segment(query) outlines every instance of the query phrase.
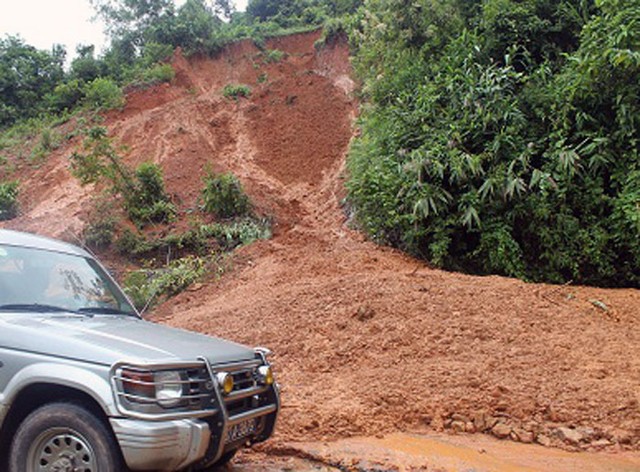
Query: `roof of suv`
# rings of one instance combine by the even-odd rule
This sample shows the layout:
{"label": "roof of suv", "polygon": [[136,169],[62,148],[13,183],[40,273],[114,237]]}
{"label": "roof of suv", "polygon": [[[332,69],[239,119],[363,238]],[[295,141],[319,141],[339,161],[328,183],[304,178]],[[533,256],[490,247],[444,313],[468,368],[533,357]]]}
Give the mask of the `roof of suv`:
{"label": "roof of suv", "polygon": [[92,257],[89,253],[79,247],[60,241],[28,233],[14,231],[10,230],[0,229],[0,245],[6,245],[17,246],[50,251],[58,252],[85,257]]}

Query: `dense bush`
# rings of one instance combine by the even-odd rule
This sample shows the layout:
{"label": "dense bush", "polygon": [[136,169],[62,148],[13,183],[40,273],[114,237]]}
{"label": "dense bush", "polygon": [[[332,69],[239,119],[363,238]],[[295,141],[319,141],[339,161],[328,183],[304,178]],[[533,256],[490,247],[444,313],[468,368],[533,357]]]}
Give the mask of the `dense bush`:
{"label": "dense bush", "polygon": [[45,98],[48,104],[48,108],[54,112],[60,112],[64,110],[70,110],[77,106],[81,102],[85,95],[84,85],[77,79],[73,79],[66,82],[59,83]]}
{"label": "dense bush", "polygon": [[98,78],[87,84],[84,91],[86,103],[92,108],[96,110],[107,110],[122,107],[125,102],[121,88],[112,80],[107,78]]}
{"label": "dense bush", "polygon": [[204,180],[205,187],[202,191],[203,210],[220,218],[227,218],[243,216],[249,213],[250,209],[249,199],[244,192],[238,179],[232,174],[217,174],[210,173]]}
{"label": "dense bush", "polygon": [[18,201],[19,185],[17,181],[5,181],[0,183],[0,221],[12,219],[17,216],[18,210]]}
{"label": "dense bush", "polygon": [[246,16],[253,21],[273,22],[281,26],[286,27],[302,24],[309,24],[320,25],[327,19],[340,16],[354,12],[361,4],[362,0],[263,0],[252,0],[248,2]]}
{"label": "dense bush", "polygon": [[141,75],[142,81],[145,84],[151,85],[164,82],[169,82],[173,80],[175,76],[175,71],[173,67],[169,64],[156,64],[143,71]]}
{"label": "dense bush", "polygon": [[349,160],[349,190],[360,224],[374,239],[403,248],[442,267],[481,273],[496,273],[536,280],[634,286],[640,285],[640,161],[638,155],[638,121],[640,117],[640,6],[635,2],[601,0],[598,10],[588,2],[568,0],[562,2],[494,0],[483,2],[396,2],[369,0],[358,30],[350,32],[357,49],[355,62],[369,104],[364,107],[361,121],[362,133],[354,145]]}

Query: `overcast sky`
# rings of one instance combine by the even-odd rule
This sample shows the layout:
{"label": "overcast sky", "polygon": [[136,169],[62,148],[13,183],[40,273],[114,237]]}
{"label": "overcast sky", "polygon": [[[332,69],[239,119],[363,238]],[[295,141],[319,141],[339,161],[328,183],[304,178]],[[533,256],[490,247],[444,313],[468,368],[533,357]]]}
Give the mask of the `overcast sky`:
{"label": "overcast sky", "polygon": [[[94,11],[88,0],[0,0],[0,37],[4,38],[7,34],[20,36],[29,44],[41,49],[50,50],[54,43],[65,45],[68,61],[75,53],[77,44],[94,44],[99,53],[105,46],[104,25],[100,20],[92,21]],[[236,7],[240,10],[246,9],[247,0],[235,0]],[[185,0],[176,0],[177,4],[182,4]]]}

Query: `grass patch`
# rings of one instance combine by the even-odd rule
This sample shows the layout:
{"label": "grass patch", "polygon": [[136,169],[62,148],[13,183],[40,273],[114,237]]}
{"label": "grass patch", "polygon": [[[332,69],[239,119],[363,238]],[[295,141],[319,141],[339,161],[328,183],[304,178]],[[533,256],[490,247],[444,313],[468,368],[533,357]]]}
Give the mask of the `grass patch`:
{"label": "grass patch", "polygon": [[248,85],[240,84],[228,84],[222,89],[222,93],[225,98],[237,100],[242,97],[247,98],[251,95],[251,89]]}
{"label": "grass patch", "polygon": [[264,63],[270,64],[273,63],[278,63],[284,58],[285,54],[283,51],[276,49],[272,49],[274,50],[266,50],[262,53],[263,55],[263,59]]}

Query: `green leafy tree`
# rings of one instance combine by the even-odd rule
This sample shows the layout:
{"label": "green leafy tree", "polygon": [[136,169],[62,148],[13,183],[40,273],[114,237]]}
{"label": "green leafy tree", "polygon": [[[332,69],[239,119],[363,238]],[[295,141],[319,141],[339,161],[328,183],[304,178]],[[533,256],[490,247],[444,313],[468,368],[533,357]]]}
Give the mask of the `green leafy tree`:
{"label": "green leafy tree", "polygon": [[95,46],[91,45],[79,45],[76,49],[77,56],[71,63],[71,77],[85,82],[89,82],[103,75],[104,75],[103,63],[95,58]]}
{"label": "green leafy tree", "polygon": [[173,16],[175,9],[173,0],[90,0],[92,4],[101,18],[105,21],[108,31],[112,38],[127,41],[137,48],[141,48],[144,42],[144,36],[145,32],[164,20],[168,16]]}
{"label": "green leafy tree", "polygon": [[51,92],[64,76],[63,66],[65,54],[64,48],[56,45],[51,52],[39,50],[27,44],[21,38],[8,36],[0,41],[0,126],[5,126],[13,123],[19,119],[35,116],[45,108],[44,97]]}

